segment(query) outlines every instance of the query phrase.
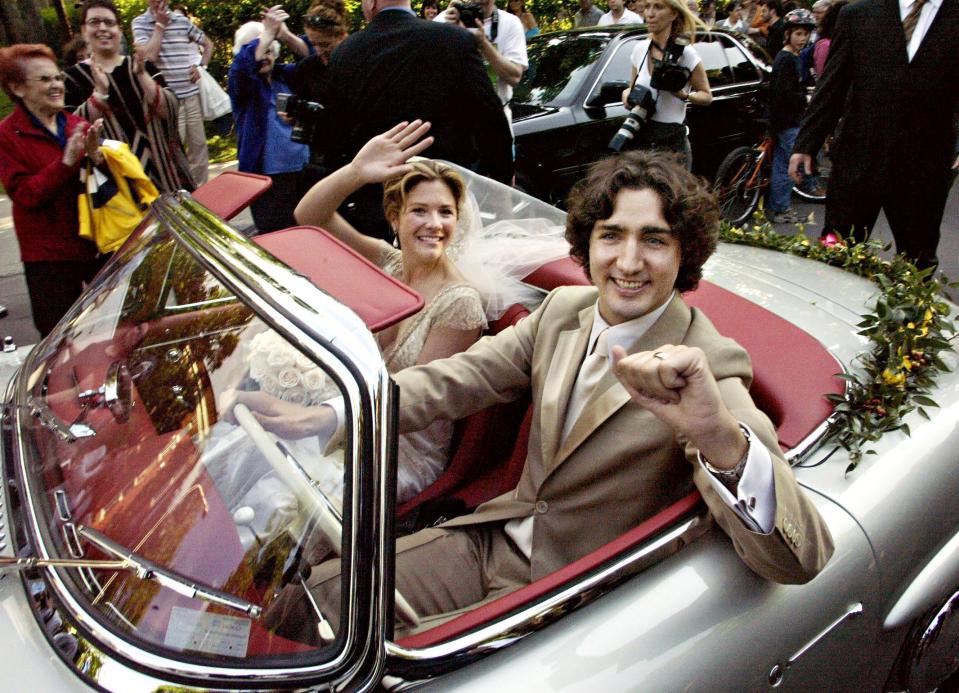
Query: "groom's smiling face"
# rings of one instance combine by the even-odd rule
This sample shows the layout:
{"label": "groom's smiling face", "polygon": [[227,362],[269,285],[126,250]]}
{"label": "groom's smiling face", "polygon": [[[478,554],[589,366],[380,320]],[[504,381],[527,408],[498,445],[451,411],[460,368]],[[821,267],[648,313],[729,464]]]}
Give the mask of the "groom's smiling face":
{"label": "groom's smiling face", "polygon": [[627,188],[617,193],[611,217],[597,221],[594,225],[589,241],[589,267],[591,279],[599,291],[598,302],[600,314],[611,325],[619,324],[645,315],[664,304],[674,290],[681,263],[681,244],[665,219],[659,194],[650,189]]}

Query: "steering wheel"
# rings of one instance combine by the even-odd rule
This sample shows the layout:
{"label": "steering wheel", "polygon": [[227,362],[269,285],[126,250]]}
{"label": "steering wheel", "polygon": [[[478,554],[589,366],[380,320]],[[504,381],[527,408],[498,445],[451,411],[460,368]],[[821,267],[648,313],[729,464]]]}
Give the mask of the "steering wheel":
{"label": "steering wheel", "polygon": [[[331,545],[336,554],[340,555],[342,543],[342,519],[332,502],[318,486],[313,484],[311,478],[279,441],[266,431],[244,403],[236,403],[233,407],[233,415],[277,474],[292,491],[303,508],[317,518],[317,526]],[[396,613],[406,622],[414,627],[419,625],[420,620],[414,609],[397,590],[394,595]]]}

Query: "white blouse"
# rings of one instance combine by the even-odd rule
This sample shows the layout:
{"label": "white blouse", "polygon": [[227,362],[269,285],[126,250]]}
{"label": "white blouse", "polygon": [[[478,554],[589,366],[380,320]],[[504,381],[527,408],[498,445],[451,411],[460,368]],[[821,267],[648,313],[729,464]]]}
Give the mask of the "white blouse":
{"label": "white blouse", "polygon": [[[650,88],[653,96],[656,100],[656,110],[651,120],[663,123],[684,123],[686,113],[686,102],[678,98],[669,92],[661,92],[650,87],[651,74],[646,64],[651,40],[646,39],[638,42],[632,52],[630,61],[637,71],[636,83]],[[692,45],[686,45],[678,63],[692,72],[702,61],[698,53]]]}

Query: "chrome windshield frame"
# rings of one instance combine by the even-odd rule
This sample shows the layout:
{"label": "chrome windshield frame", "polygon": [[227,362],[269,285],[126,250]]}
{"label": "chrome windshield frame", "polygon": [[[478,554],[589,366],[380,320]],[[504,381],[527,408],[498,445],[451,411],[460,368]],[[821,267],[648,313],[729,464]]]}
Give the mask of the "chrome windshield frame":
{"label": "chrome windshield frame", "polygon": [[[336,654],[326,661],[295,666],[286,662],[272,666],[226,666],[167,656],[133,642],[109,627],[73,590],[55,568],[44,568],[23,577],[26,588],[41,574],[51,598],[77,628],[79,638],[103,660],[127,670],[143,683],[143,691],[155,690],[157,685],[179,680],[202,685],[284,686],[318,684],[367,688],[380,679],[385,660],[383,640],[393,598],[384,585],[389,562],[384,550],[393,531],[393,507],[391,473],[392,385],[372,335],[358,316],[208,211],[185,192],[164,195],[154,203],[152,213],[157,223],[175,237],[178,244],[266,323],[309,357],[324,364],[340,383],[353,433],[348,440],[354,482],[344,532],[344,569],[349,575],[347,602],[351,617]],[[23,520],[27,537],[38,558],[53,558],[44,516],[38,509],[38,489],[27,467],[28,456],[23,437],[15,435],[14,448]],[[25,397],[32,358],[28,357],[10,390],[15,398]],[[28,409],[20,406],[12,407],[15,431],[27,425]],[[45,339],[37,349],[41,361],[51,342]],[[80,676],[90,679],[90,673],[65,660]],[[132,239],[134,252],[139,240]]]}

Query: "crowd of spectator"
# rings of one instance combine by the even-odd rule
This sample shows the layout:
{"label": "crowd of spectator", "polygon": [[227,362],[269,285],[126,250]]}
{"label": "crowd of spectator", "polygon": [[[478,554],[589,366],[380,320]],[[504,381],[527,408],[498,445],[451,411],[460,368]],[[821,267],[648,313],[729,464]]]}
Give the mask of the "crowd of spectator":
{"label": "crowd of spectator", "polygon": [[[238,148],[239,170],[270,175],[274,187],[252,209],[256,231],[274,230],[293,223],[293,209],[310,186],[349,161],[369,139],[400,121],[421,118],[432,123],[433,144],[426,155],[445,158],[507,183],[512,177],[510,97],[528,66],[526,41],[540,33],[540,23],[523,0],[508,0],[501,11],[492,0],[476,0],[479,17],[461,18],[458,1],[443,6],[437,1],[384,0],[364,10],[368,26],[350,36],[344,0],[317,0],[302,17],[290,17],[281,4],[266,8],[236,29],[228,82]],[[52,81],[43,107],[20,95],[26,67],[49,59],[39,54],[10,52],[4,65],[3,86],[17,107],[8,124],[27,121],[36,136],[53,143],[74,168],[82,156],[70,136],[94,121],[105,137],[126,142],[160,192],[193,188],[207,180],[209,162],[202,107],[201,76],[214,51],[211,41],[189,16],[161,0],[145,0],[144,10],[125,28],[112,0],[86,0],[80,8],[80,32],[62,51],[63,82]],[[605,11],[591,0],[579,0],[578,9],[567,18],[575,28],[647,22],[653,35],[632,53],[632,85],[649,86],[650,71],[676,35],[716,26],[744,34],[766,49],[773,65],[768,116],[777,147],[769,207],[774,223],[794,222],[786,170],[805,109],[807,90],[823,78],[846,0],[816,0],[797,26],[795,0],[673,0],[605,0]],[[88,261],[89,249],[80,242],[55,242],[52,256],[35,230],[60,234],[64,226],[29,219],[35,205],[66,205],[74,188],[30,182],[21,189],[23,172],[41,161],[14,162],[8,158],[22,148],[10,145],[1,175],[13,203],[23,261]],[[713,97],[694,44],[685,47],[678,61],[690,71],[683,88],[655,94],[659,108],[631,146],[676,151],[691,161],[684,123],[687,105],[707,106]],[[352,194],[341,209],[350,223],[372,236],[392,240],[392,231],[382,214],[380,186]],[[43,166],[56,157],[48,145]],[[926,31],[932,21],[927,7],[923,26]],[[30,106],[46,110],[46,122]],[[51,171],[32,171],[48,181]],[[63,167],[54,178],[70,178]],[[36,305],[34,314],[50,312]],[[29,200],[17,193],[29,189]]]}

